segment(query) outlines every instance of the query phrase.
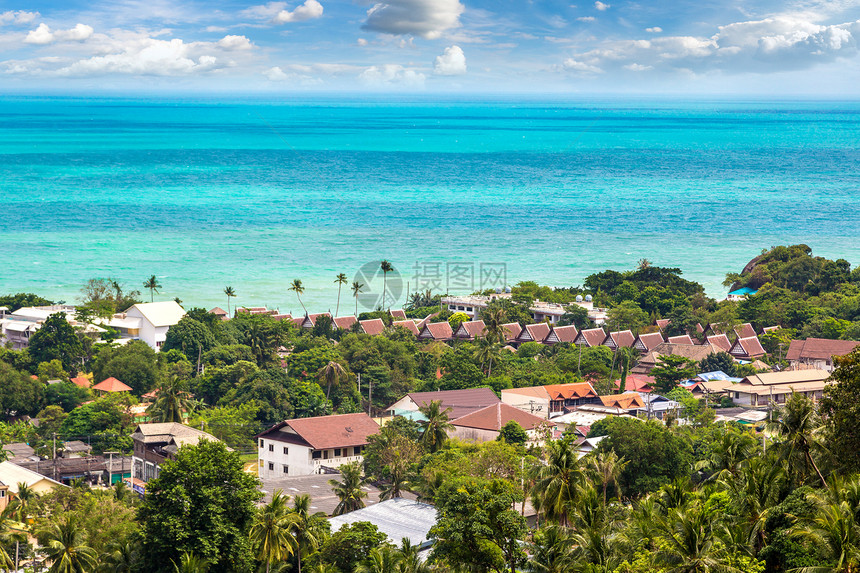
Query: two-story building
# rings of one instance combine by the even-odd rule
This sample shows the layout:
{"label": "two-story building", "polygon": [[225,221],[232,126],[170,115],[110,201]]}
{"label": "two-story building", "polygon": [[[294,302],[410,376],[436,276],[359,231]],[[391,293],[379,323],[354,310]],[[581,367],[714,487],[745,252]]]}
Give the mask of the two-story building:
{"label": "two-story building", "polygon": [[121,315],[116,315],[108,325],[113,327],[116,320],[116,326],[125,337],[142,340],[155,350],[160,349],[165,340],[168,329],[179,322],[185,315],[184,309],[174,301],[163,301],[165,302],[142,303],[133,306]]}
{"label": "two-story building", "polygon": [[218,441],[215,437],[208,433],[179,423],[172,422],[168,423],[153,423],[139,424],[132,434],[134,447],[132,459],[132,480],[133,488],[139,495],[144,493],[145,483],[157,477],[160,472],[160,465],[172,458],[183,445],[197,445],[201,440]]}
{"label": "two-story building", "polygon": [[327,473],[346,463],[363,461],[363,449],[368,443],[368,437],[379,432],[379,426],[366,413],[355,413],[286,420],[277,424],[257,436],[258,452],[258,474],[261,479]]}

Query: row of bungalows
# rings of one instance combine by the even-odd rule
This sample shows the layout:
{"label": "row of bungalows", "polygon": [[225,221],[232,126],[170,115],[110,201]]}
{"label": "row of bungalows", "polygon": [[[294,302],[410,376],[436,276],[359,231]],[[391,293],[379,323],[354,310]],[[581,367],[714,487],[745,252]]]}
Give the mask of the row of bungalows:
{"label": "row of bungalows", "polygon": [[[360,320],[353,316],[332,317],[330,313],[316,313],[307,315],[301,318],[293,319],[296,326],[305,329],[312,329],[320,317],[326,316],[331,319],[333,328],[346,331],[351,331],[357,323],[360,332],[373,336],[381,335],[386,329],[386,323],[380,318]],[[406,318],[404,310],[391,310],[389,312],[393,320],[391,324],[392,328],[400,327],[405,329],[415,336],[419,334],[419,324],[423,325],[423,321],[417,324],[414,320]]]}

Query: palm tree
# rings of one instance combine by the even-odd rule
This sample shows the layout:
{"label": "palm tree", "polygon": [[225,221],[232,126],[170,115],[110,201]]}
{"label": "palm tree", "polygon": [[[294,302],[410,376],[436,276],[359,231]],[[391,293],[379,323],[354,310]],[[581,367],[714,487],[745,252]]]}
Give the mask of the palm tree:
{"label": "palm tree", "polygon": [[208,561],[196,555],[192,552],[187,551],[182,553],[179,564],[174,563],[174,573],[207,573],[209,569],[210,565]]}
{"label": "palm tree", "polygon": [[473,354],[474,359],[480,361],[482,365],[487,364],[488,366],[486,373],[487,378],[491,377],[492,373],[493,358],[498,354],[498,349],[499,345],[495,342],[491,342],[489,338],[485,338],[478,341],[478,345]]}
{"label": "palm tree", "polygon": [[42,532],[42,536],[47,540],[45,551],[46,557],[52,564],[48,571],[50,573],[92,573],[98,564],[96,552],[91,548],[83,544],[84,531],[79,525],[75,516],[69,514],[63,521],[53,523]]}
{"label": "palm tree", "polygon": [[680,573],[742,573],[741,571],[729,565],[724,556],[715,534],[713,526],[714,517],[712,513],[696,509],[679,508],[671,510],[666,519],[659,522],[664,542],[656,553],[655,558],[658,564],[670,567],[670,571]]}
{"label": "palm tree", "polygon": [[778,502],[786,484],[786,474],[783,466],[770,456],[766,458],[756,457],[745,462],[735,474],[729,473],[719,482],[731,495],[745,527],[747,542],[751,543],[756,554],[765,546],[765,522],[772,513],[774,507]]}
{"label": "palm tree", "polygon": [[301,573],[303,555],[311,553],[318,548],[323,538],[324,532],[321,524],[325,522],[325,514],[321,512],[310,514],[310,496],[305,494],[295,496],[291,524],[292,528],[291,532],[297,543],[295,554],[297,559],[297,571]]}
{"label": "palm tree", "polygon": [[[22,481],[17,484],[18,491],[14,498],[7,506],[3,513],[3,518],[8,517],[20,524],[19,532],[26,533],[29,529],[31,520],[30,517],[34,510],[39,498],[39,494]],[[18,569],[18,558],[21,540],[18,535],[14,535],[15,539],[16,549],[15,568]],[[27,542],[27,538],[25,534],[23,541]],[[14,527],[18,530],[18,525]]]}
{"label": "palm tree", "polygon": [[384,546],[371,549],[367,562],[359,565],[356,569],[356,573],[397,573],[397,567],[402,557],[397,550],[388,546]]}
{"label": "palm tree", "polygon": [[493,307],[481,313],[481,318],[484,322],[485,326],[485,338],[487,341],[501,344],[505,340],[504,326],[506,319],[506,314],[504,309],[500,307]]}
{"label": "palm tree", "polygon": [[353,296],[355,299],[355,316],[358,317],[358,296],[362,291],[362,290],[365,285],[355,280],[352,284],[351,289]]}
{"label": "palm tree", "polygon": [[[804,395],[792,392],[785,405],[780,417],[767,423],[768,430],[781,437],[782,441],[779,445],[782,456],[789,464],[789,470],[800,467],[811,467],[816,473],[822,484],[826,489],[827,483],[812,456],[812,449],[817,446],[817,432],[820,426],[814,403]],[[796,484],[799,480],[792,479],[792,485]]]}
{"label": "palm tree", "polygon": [[546,465],[536,466],[535,483],[532,490],[532,497],[535,508],[547,519],[556,521],[561,525],[566,527],[569,523],[570,506],[577,499],[577,487],[585,479],[573,447],[574,436],[572,434],[547,444],[548,456]]}
{"label": "palm tree", "polygon": [[610,483],[615,487],[616,497],[621,498],[621,488],[618,480],[622,472],[629,462],[618,457],[613,450],[608,452],[600,452],[594,453],[586,457],[586,466],[588,470],[596,478],[596,482],[602,485],[603,504],[606,505],[607,501],[607,488]]}
{"label": "palm tree", "polygon": [[381,260],[380,267],[383,273],[383,294],[382,305],[383,311],[385,308],[386,299],[387,293],[387,274],[393,270],[392,264],[387,260]]}
{"label": "palm tree", "polygon": [[191,406],[187,390],[187,382],[175,374],[170,376],[156,388],[156,398],[146,411],[153,422],[175,422],[182,423],[184,414],[190,410]]}
{"label": "palm tree", "polygon": [[144,289],[149,289],[151,293],[151,302],[154,302],[154,294],[159,292],[157,289],[163,288],[154,274],[143,284]]}
{"label": "palm tree", "polygon": [[565,529],[556,525],[550,525],[536,531],[529,553],[531,557],[526,564],[526,571],[533,573],[567,573],[572,570],[573,562],[573,549],[570,537]]}
{"label": "palm tree", "polygon": [[422,426],[422,432],[420,437],[420,441],[430,453],[434,453],[442,448],[448,437],[448,431],[453,428],[449,416],[450,408],[442,410],[440,401],[432,401],[425,406],[419,408],[420,413],[426,418],[418,423]]}
{"label": "palm tree", "polygon": [[133,570],[138,557],[138,553],[136,545],[131,542],[125,542],[123,543],[114,543],[109,545],[106,552],[102,553],[99,558],[100,564],[98,569],[99,573],[131,573]]}
{"label": "palm tree", "polygon": [[289,496],[283,494],[282,490],[276,490],[270,502],[259,510],[250,529],[249,534],[253,546],[257,548],[257,558],[266,563],[266,572],[270,573],[272,563],[284,561],[288,556],[293,554],[297,545],[296,538],[290,535],[292,521],[286,506]]}
{"label": "palm tree", "polygon": [[301,279],[294,279],[291,284],[288,290],[295,292],[298,299],[306,315],[308,314],[306,309],[301,299],[301,294],[303,294],[305,289],[304,288]]}
{"label": "palm tree", "polygon": [[361,488],[367,481],[362,476],[361,464],[358,461],[340,466],[340,470],[342,481],[338,481],[334,479],[329,480],[329,484],[333,487],[333,491],[340,500],[335,509],[332,515],[341,515],[365,507],[363,499],[369,494]]}
{"label": "palm tree", "polygon": [[235,291],[232,286],[226,286],[224,290],[224,294],[227,296],[228,310],[228,315],[229,317],[231,313],[230,310],[230,300],[231,298],[236,296]]}
{"label": "palm tree", "polygon": [[726,477],[726,474],[736,475],[742,463],[748,459],[756,453],[757,441],[750,433],[727,429],[716,443],[712,445],[710,453],[707,458],[696,463],[695,470],[706,470],[714,473],[709,479]]}
{"label": "palm tree", "polygon": [[420,546],[411,544],[409,538],[404,537],[401,541],[401,546],[399,549],[400,559],[397,565],[397,573],[431,573],[431,568],[419,556],[419,550]]}
{"label": "palm tree", "polygon": [[397,456],[391,463],[386,466],[387,474],[387,483],[381,488],[380,495],[380,501],[401,497],[402,491],[410,487],[410,483],[408,479],[409,463],[408,458],[401,456]]}
{"label": "palm tree", "polygon": [[807,541],[821,551],[830,565],[795,569],[796,573],[854,573],[860,569],[860,528],[846,502],[838,504],[829,504],[822,506],[811,524],[804,526],[798,526],[790,531],[794,536]]}
{"label": "palm tree", "polygon": [[345,378],[347,374],[345,368],[340,364],[334,361],[329,361],[327,365],[320,369],[318,373],[318,378],[322,381],[326,381],[326,400],[329,400],[330,391],[333,384],[337,386],[343,378]]}
{"label": "palm tree", "polygon": [[347,284],[348,280],[347,275],[343,273],[339,273],[336,277],[334,283],[338,285],[338,294],[336,310],[335,316],[339,316],[339,305],[341,293],[341,289],[344,284]]}
{"label": "palm tree", "polygon": [[[0,518],[0,537],[6,542],[14,538],[18,543],[18,536],[13,528],[18,524],[13,524],[5,513]],[[6,571],[17,570],[17,556],[14,562],[5,550],[5,543],[0,543],[0,569]]]}

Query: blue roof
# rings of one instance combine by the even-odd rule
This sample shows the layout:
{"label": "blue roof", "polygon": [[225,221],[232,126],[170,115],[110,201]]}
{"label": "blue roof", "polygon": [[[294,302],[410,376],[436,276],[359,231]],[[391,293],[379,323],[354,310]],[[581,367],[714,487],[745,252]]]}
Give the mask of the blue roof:
{"label": "blue roof", "polygon": [[737,296],[752,295],[757,294],[757,289],[753,289],[749,287],[744,287],[730,292],[729,295]]}
{"label": "blue roof", "polygon": [[729,376],[725,373],[719,370],[705,373],[701,373],[696,376],[704,381],[719,380],[728,380]]}

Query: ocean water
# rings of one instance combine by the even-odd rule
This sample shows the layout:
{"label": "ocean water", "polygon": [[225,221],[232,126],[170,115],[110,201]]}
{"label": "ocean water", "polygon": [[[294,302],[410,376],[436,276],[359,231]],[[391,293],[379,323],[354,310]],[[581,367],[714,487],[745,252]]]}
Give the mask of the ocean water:
{"label": "ocean water", "polygon": [[[0,292],[34,291],[55,299],[76,301],[87,278],[111,276],[134,288],[155,273],[163,286],[156,299],[181,298],[186,305],[225,306],[224,285],[232,285],[238,294],[233,304],[266,305],[299,314],[301,307],[287,286],[296,277],[305,283],[304,301],[311,312],[336,309],[336,273],[347,273],[351,282],[363,264],[388,258],[401,274],[402,292],[429,285],[458,294],[489,284],[530,280],[557,286],[576,285],[595,270],[632,268],[643,257],[658,265],[681,267],[688,278],[702,282],[711,296],[724,297],[722,278],[771,245],[804,242],[819,254],[860,264],[860,103],[815,101],[540,100],[352,100],[322,97],[299,100],[219,99],[47,98],[0,97]],[[350,293],[343,290],[341,309],[355,309]],[[379,279],[364,274],[368,291],[379,290]],[[483,268],[495,281],[481,280]]]}

